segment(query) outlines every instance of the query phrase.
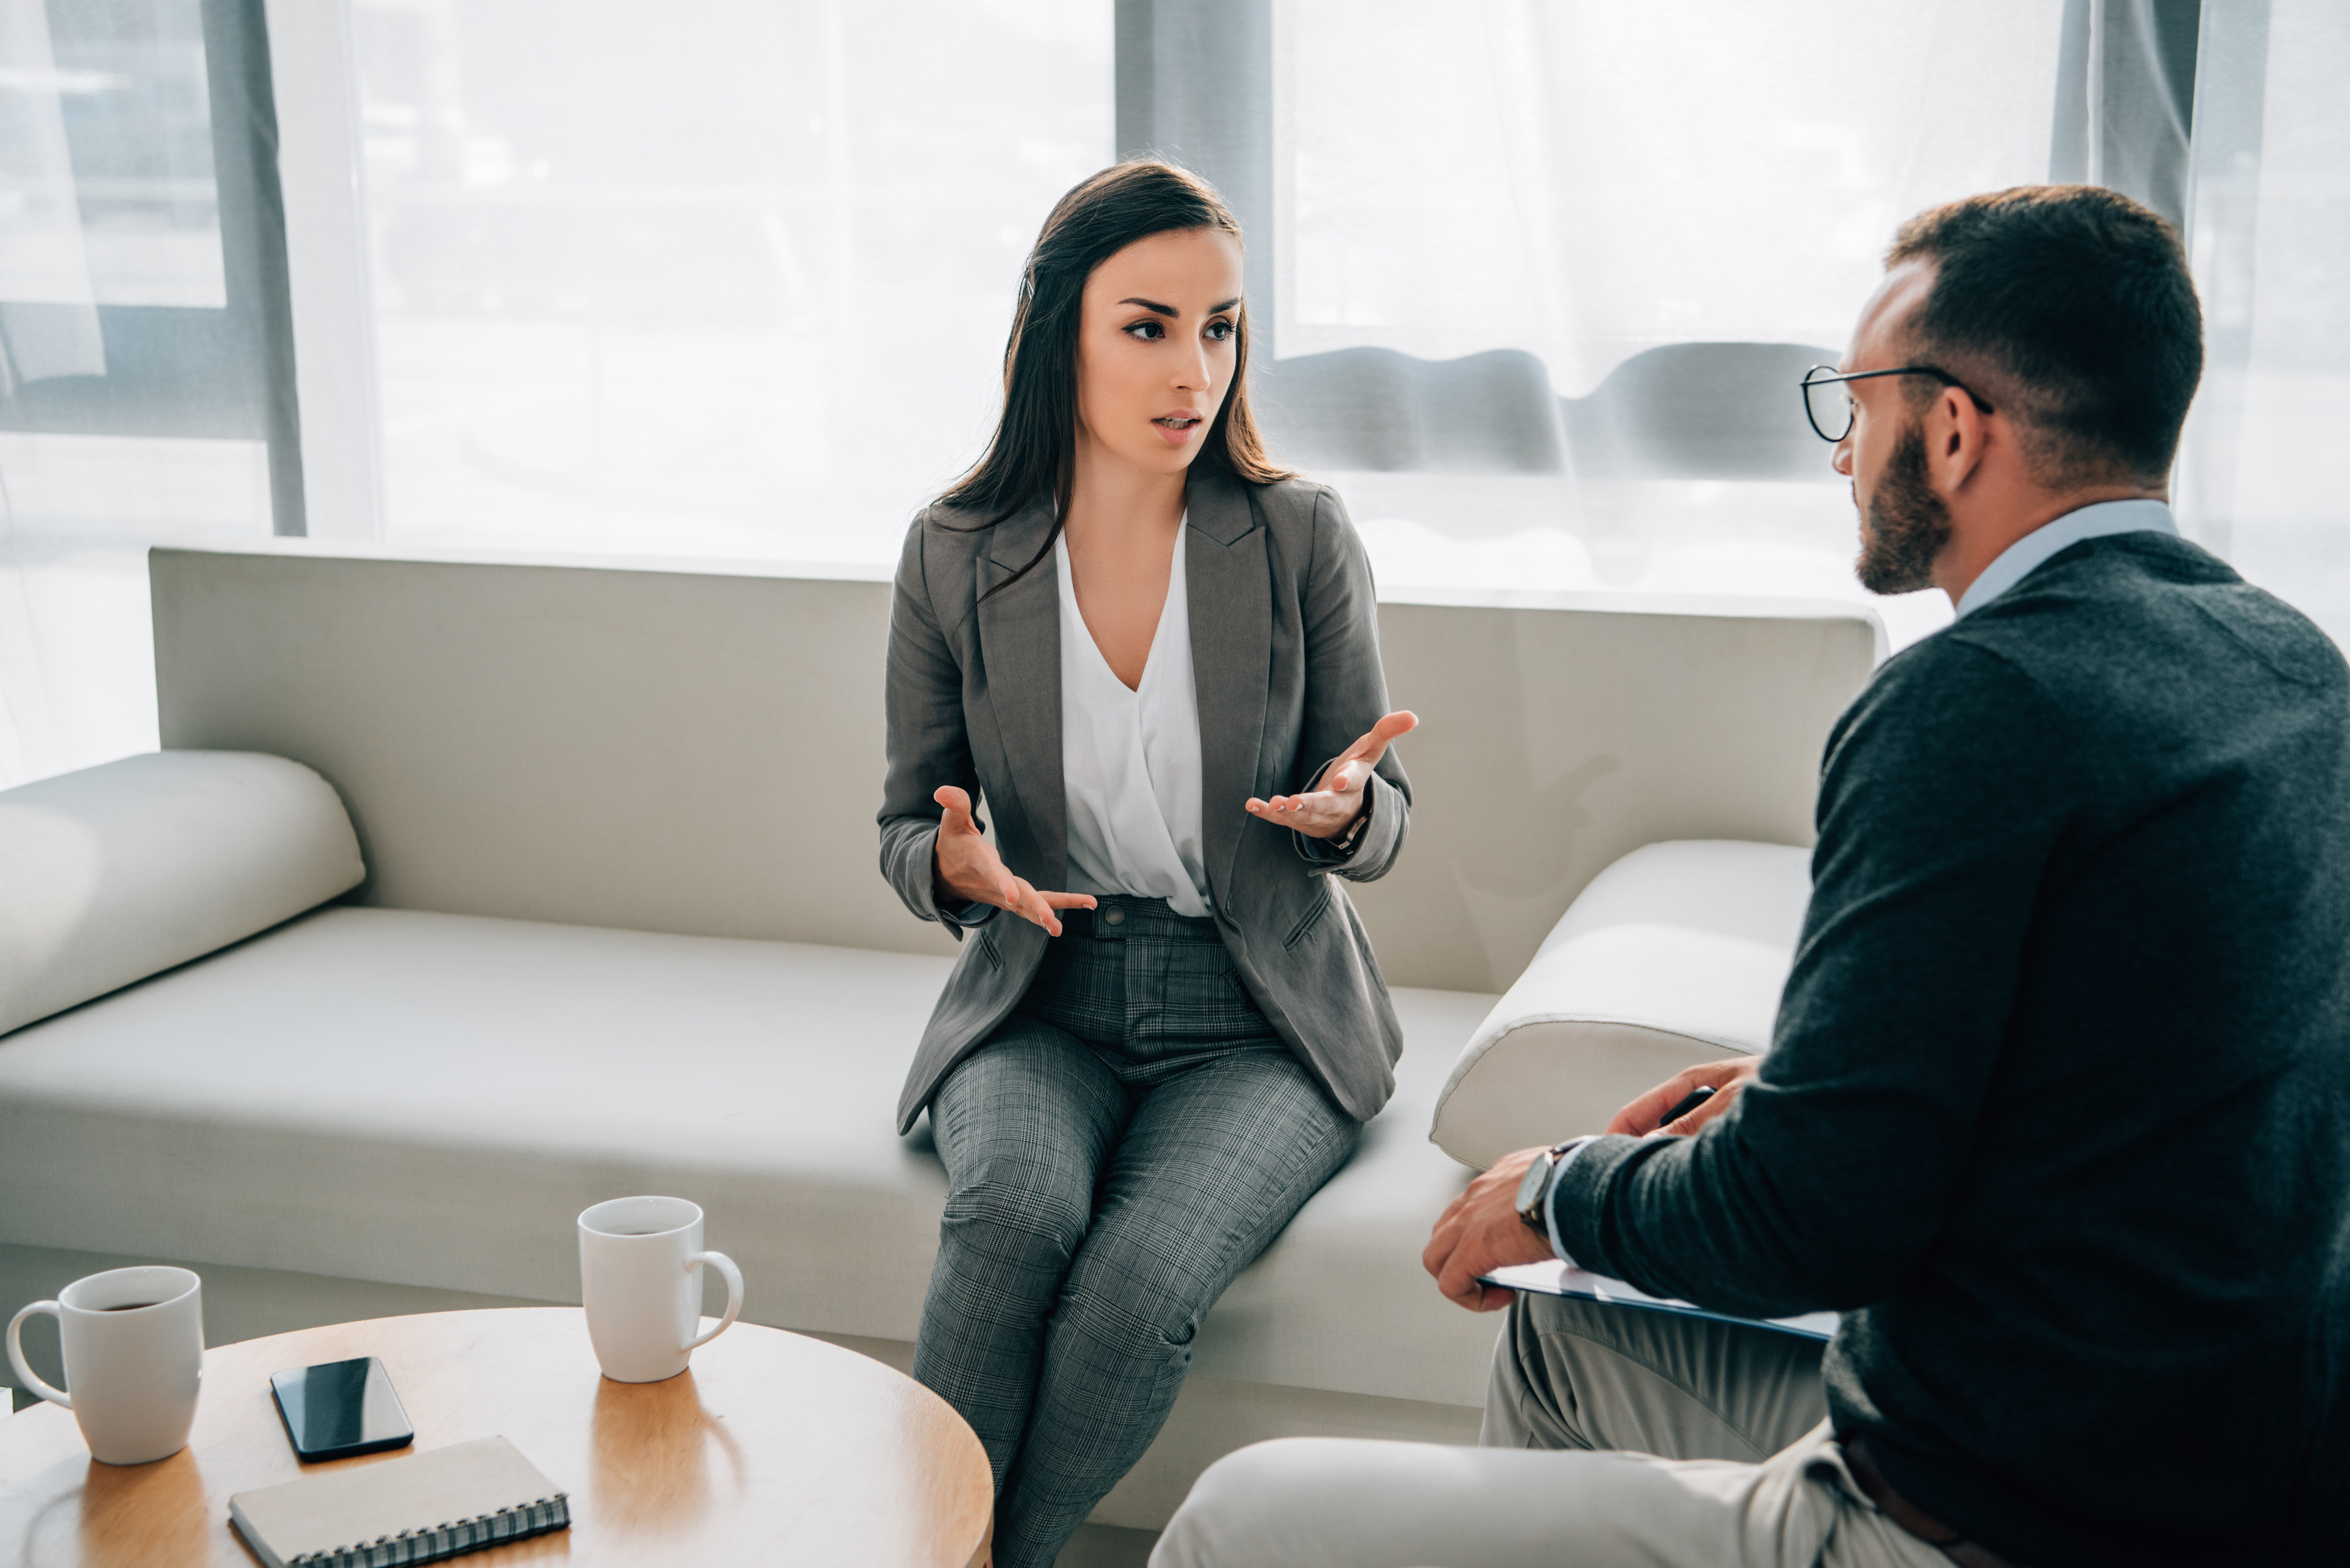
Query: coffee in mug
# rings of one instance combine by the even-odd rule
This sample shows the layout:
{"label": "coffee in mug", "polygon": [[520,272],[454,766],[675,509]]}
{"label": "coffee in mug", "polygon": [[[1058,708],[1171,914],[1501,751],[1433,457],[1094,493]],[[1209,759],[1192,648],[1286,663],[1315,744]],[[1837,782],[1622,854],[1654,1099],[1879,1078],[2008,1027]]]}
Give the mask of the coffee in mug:
{"label": "coffee in mug", "polygon": [[[140,1464],[170,1457],[186,1445],[200,1392],[203,1347],[200,1278],[191,1271],[171,1266],[141,1266],[104,1272],[72,1282],[54,1300],[33,1303],[16,1313],[6,1329],[7,1357],[26,1390],[72,1411],[94,1459],[114,1466]],[[40,1313],[58,1319],[67,1388],[56,1389],[31,1371],[21,1350],[21,1328],[26,1318]]]}
{"label": "coffee in mug", "polygon": [[[636,1196],[597,1204],[577,1217],[582,1293],[590,1339],[605,1376],[619,1383],[647,1383],[666,1380],[686,1370],[692,1350],[716,1337],[738,1318],[743,1297],[743,1280],[735,1263],[724,1254],[703,1250],[703,1211],[687,1199]],[[702,1289],[701,1265],[714,1267],[728,1283],[728,1302],[718,1325],[697,1338]]]}

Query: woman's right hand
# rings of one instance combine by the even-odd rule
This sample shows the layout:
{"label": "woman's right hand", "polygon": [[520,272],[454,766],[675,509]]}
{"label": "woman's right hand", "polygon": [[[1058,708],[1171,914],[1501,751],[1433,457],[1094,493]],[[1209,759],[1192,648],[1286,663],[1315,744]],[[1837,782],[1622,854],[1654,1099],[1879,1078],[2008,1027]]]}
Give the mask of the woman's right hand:
{"label": "woman's right hand", "polygon": [[1097,901],[1092,895],[1039,891],[1025,880],[1011,873],[974,822],[969,794],[956,786],[941,786],[932,797],[944,810],[934,848],[934,881],[937,888],[956,899],[980,902],[1008,910],[1043,927],[1052,937],[1061,936],[1063,928],[1055,910],[1069,909],[1095,909]]}

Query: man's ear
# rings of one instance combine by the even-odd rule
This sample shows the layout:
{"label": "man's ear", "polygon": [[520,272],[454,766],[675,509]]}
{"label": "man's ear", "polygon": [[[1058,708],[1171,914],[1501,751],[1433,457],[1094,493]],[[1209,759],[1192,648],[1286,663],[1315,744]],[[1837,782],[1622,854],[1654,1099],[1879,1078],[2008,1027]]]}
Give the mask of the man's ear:
{"label": "man's ear", "polygon": [[1947,498],[1962,491],[1980,470],[1985,458],[1990,432],[1983,415],[1968,393],[1955,387],[1944,387],[1924,416],[1928,465],[1937,490]]}

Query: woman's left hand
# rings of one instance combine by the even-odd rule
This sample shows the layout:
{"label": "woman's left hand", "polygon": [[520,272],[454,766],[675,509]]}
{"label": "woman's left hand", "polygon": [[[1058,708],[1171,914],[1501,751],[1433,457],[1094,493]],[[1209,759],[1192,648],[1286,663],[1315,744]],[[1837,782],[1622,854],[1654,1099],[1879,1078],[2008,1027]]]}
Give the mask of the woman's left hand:
{"label": "woman's left hand", "polygon": [[1417,717],[1408,711],[1388,713],[1333,763],[1309,792],[1266,800],[1252,797],[1245,804],[1250,814],[1317,838],[1327,838],[1344,832],[1364,807],[1367,781],[1390,743],[1417,726]]}

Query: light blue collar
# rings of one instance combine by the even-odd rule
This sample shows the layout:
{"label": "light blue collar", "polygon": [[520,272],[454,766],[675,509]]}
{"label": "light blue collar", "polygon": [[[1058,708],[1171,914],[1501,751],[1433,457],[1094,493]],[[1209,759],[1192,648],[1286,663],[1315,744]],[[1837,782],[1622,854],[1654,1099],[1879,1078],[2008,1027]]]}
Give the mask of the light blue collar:
{"label": "light blue collar", "polygon": [[2169,507],[2163,502],[2141,499],[2093,504],[2062,515],[2021,538],[1996,557],[1957,602],[1955,616],[1962,618],[2012,589],[2049,559],[2075,544],[2098,537],[2141,531],[2179,535]]}

